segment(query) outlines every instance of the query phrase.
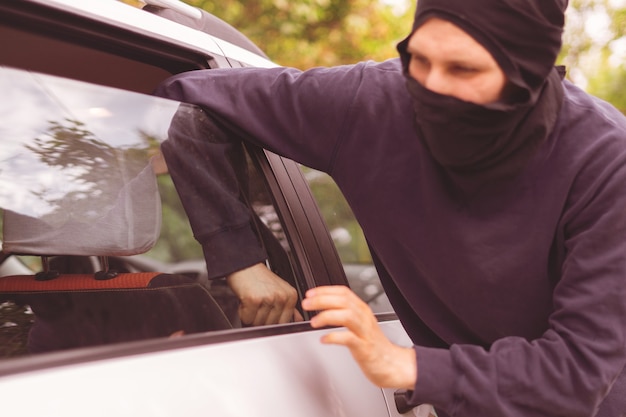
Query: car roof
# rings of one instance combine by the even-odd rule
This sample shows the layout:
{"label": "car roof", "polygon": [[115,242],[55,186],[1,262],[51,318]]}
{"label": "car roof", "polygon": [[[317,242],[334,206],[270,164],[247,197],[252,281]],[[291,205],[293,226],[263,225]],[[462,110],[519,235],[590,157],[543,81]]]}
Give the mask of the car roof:
{"label": "car roof", "polygon": [[198,13],[192,16],[184,13],[177,9],[163,7],[151,4],[155,0],[149,0],[147,5],[142,9],[188,27],[193,28],[236,46],[240,47],[264,58],[269,59],[265,53],[255,44],[248,38],[228,23],[217,17],[201,9],[195,9]]}

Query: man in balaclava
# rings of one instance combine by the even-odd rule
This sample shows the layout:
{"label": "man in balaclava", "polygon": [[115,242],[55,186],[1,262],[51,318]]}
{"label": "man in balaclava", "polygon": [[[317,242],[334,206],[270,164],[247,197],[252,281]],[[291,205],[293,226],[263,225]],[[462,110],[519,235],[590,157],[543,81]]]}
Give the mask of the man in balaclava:
{"label": "man in balaclava", "polygon": [[[626,324],[626,120],[618,111],[563,80],[554,64],[561,45],[565,0],[419,0],[412,34],[398,46],[401,59],[303,71],[289,68],[196,71],[171,78],[160,87],[156,94],[199,105],[202,110],[173,125],[162,149],[197,238],[205,250],[210,277],[226,276],[240,298],[261,282],[266,289],[281,278],[262,272],[264,256],[253,234],[243,227],[250,219],[224,207],[217,226],[205,214],[214,194],[229,193],[235,200],[239,193],[225,179],[217,190],[214,179],[225,172],[213,173],[203,157],[211,152],[209,141],[225,144],[242,138],[313,168],[329,173],[340,187],[364,231],[385,292],[415,346],[410,348],[393,345],[383,334],[367,305],[344,286],[309,289],[301,307],[322,312],[311,318],[312,327],[342,326],[346,329],[324,335],[323,342],[346,345],[368,378],[381,387],[406,388],[408,405],[432,404],[439,416],[623,416],[626,411]],[[466,99],[481,86],[469,81],[484,72],[481,65],[494,61],[503,86],[491,100]],[[448,38],[468,43],[480,59],[440,55],[432,45],[441,42],[441,50],[455,50]],[[265,304],[263,318],[292,316],[293,304]],[[453,89],[440,82],[436,89],[427,79],[430,71],[452,75]]]}
{"label": "man in balaclava", "polygon": [[[495,3],[491,1],[477,1],[467,2],[444,0],[418,2],[412,33],[429,19],[439,18],[452,23],[471,36],[491,54],[506,76],[508,83],[506,97],[495,103],[479,105],[447,96],[435,94],[409,76],[407,81],[422,139],[434,158],[446,169],[465,176],[489,171],[486,177],[493,176],[494,172],[507,171],[523,165],[525,159],[550,132],[561,105],[563,92],[561,78],[554,64],[561,47],[561,36],[564,20],[565,1],[507,1]],[[407,75],[410,59],[407,49],[411,35],[397,46]]]}

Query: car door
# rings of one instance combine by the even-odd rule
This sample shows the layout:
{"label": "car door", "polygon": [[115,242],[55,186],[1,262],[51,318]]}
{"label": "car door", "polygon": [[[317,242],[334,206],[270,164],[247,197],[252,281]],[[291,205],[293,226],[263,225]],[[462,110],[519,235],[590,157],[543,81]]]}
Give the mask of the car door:
{"label": "car door", "polygon": [[[166,140],[171,120],[183,104],[149,96],[150,91],[164,78],[179,71],[236,65],[275,65],[267,60],[252,58],[244,43],[239,46],[117,2],[0,1],[0,82],[5,96],[1,108],[0,203],[4,236],[0,270],[0,410],[26,416],[118,415],[319,416],[397,416],[392,390],[381,390],[365,379],[346,348],[322,345],[318,339],[329,330],[313,330],[307,322],[251,328],[242,326],[237,317],[237,303],[222,280],[208,282],[201,248],[195,243],[175,188],[159,155],[159,144]],[[384,299],[371,267],[337,255],[348,253],[341,245],[341,224],[333,222],[334,240],[326,225],[332,219],[320,213],[314,185],[297,164],[255,147],[246,147],[245,168],[251,188],[249,206],[259,220],[259,238],[276,249],[270,253],[268,265],[303,294],[310,287],[329,284],[350,285],[377,310],[382,329],[396,343],[409,346],[410,341]],[[92,242],[115,241],[129,229],[145,223],[152,206],[163,218],[155,231],[141,229],[141,237],[157,233],[159,238],[124,252],[116,242],[115,250],[86,249]],[[91,279],[99,271],[115,271],[125,278],[149,279],[149,287],[121,287],[114,277],[103,281]],[[211,308],[220,310],[220,325],[200,319]],[[36,272],[57,270],[63,279],[36,280]],[[126,222],[113,222],[99,212],[114,213],[123,207]],[[75,218],[83,222],[69,234],[61,234]],[[146,183],[156,191],[158,198],[151,202]],[[78,279],[83,287],[60,285]],[[42,223],[55,233],[43,235]],[[156,328],[175,316],[168,328]],[[347,216],[340,220],[355,225]]]}

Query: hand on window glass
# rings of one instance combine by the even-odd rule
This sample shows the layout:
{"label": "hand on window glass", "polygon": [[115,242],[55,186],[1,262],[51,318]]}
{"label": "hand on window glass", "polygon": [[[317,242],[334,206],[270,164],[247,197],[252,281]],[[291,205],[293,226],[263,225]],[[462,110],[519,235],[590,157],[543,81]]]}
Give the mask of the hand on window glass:
{"label": "hand on window glass", "polygon": [[260,263],[231,274],[227,278],[228,284],[240,301],[239,312],[241,322],[245,325],[259,326],[271,324],[288,323],[294,321],[303,321],[303,317],[295,307],[298,300],[297,291],[285,281],[271,271],[264,264]]}

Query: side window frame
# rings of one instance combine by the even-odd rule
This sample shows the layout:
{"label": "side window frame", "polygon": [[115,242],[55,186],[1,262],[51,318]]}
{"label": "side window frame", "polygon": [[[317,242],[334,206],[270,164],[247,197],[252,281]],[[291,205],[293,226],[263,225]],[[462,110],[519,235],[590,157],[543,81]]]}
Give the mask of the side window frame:
{"label": "side window frame", "polygon": [[348,285],[339,257],[324,220],[297,163],[291,160],[279,156],[269,151],[250,145],[246,145],[256,160],[265,178],[290,241],[297,265],[301,270],[301,275],[304,280],[304,290],[323,285]]}

